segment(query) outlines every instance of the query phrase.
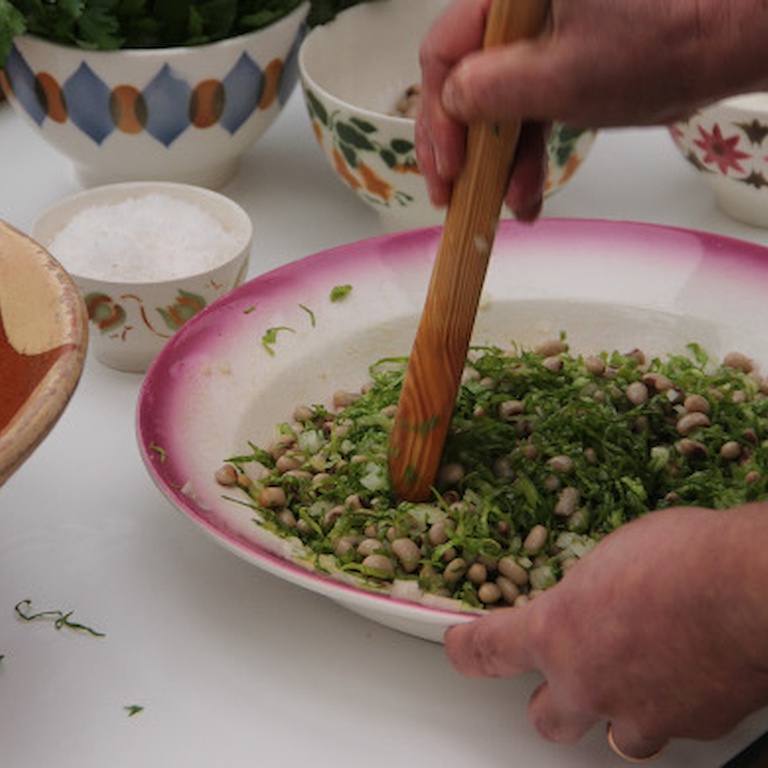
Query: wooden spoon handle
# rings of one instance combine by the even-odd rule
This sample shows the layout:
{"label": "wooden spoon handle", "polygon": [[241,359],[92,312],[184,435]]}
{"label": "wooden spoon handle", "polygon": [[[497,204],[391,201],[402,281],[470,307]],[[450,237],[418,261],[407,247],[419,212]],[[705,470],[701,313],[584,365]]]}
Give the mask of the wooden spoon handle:
{"label": "wooden spoon handle", "polygon": [[[520,122],[512,124],[475,124],[468,128],[466,162],[454,187],[434,265],[422,314],[409,361],[391,438],[389,464],[391,485],[396,495],[402,499],[420,501],[428,498],[435,480],[465,361],[520,130]],[[543,27],[548,9],[548,0],[493,0],[486,26],[484,48],[537,35]]]}

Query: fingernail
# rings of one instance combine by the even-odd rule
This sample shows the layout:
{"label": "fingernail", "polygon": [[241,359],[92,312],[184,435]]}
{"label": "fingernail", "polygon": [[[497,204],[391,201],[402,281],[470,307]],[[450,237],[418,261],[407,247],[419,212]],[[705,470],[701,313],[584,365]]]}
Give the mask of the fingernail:
{"label": "fingernail", "polygon": [[459,91],[453,79],[449,78],[443,85],[441,101],[444,109],[448,112],[452,114],[456,113],[460,106],[460,96]]}

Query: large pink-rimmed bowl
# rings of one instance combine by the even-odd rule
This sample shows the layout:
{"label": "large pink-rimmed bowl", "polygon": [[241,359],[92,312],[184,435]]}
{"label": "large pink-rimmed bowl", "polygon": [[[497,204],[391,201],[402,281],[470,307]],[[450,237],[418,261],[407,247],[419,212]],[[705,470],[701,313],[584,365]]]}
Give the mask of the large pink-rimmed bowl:
{"label": "large pink-rimmed bowl", "polygon": [[[137,408],[137,435],[143,459],[152,478],[171,503],[204,532],[247,561],[290,582],[313,591],[379,623],[428,640],[440,641],[449,625],[472,619],[474,614],[415,603],[364,590],[311,571],[293,561],[294,547],[256,526],[250,509],[226,499],[226,492],[213,477],[225,458],[247,450],[248,441],[266,445],[299,403],[328,403],[335,389],[355,389],[367,381],[368,366],[383,357],[409,353],[441,231],[436,228],[383,236],[319,253],[256,278],[211,305],[183,327],[165,346],[145,377]],[[473,338],[478,344],[534,344],[566,331],[572,349],[583,353],[640,347],[649,354],[683,353],[687,344],[697,341],[714,357],[736,349],[768,364],[768,249],[710,234],[644,224],[581,220],[544,220],[533,226],[504,221],[499,230]],[[338,285],[353,286],[344,301],[331,302],[330,293]]]}

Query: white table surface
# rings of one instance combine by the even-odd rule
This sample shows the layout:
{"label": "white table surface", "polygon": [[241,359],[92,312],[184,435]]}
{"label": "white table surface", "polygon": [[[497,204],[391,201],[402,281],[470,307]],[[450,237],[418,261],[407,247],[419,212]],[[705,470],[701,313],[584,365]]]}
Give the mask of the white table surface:
{"label": "white table surface", "polygon": [[[452,670],[438,646],[374,624],[320,597],[267,575],[217,545],[176,512],[155,488],[141,464],[134,434],[134,408],[142,377],[109,370],[89,357],[79,387],[61,420],[30,460],[0,490],[0,766],[11,768],[176,768],[284,767],[345,768],[534,766],[579,768],[622,765],[607,749],[601,728],[573,747],[548,744],[538,738],[526,720],[527,698],[539,680],[532,675],[515,680],[466,680]],[[336,180],[315,145],[298,89],[277,122],[249,153],[237,178],[224,191],[250,211],[257,228],[250,276],[316,251],[381,233],[378,217]],[[676,152],[664,130],[604,131],[575,179],[546,204],[545,215],[645,221],[707,230],[768,244],[768,232],[738,224],[717,211],[713,197]],[[80,189],[68,161],[46,145],[6,104],[0,106],[0,217],[26,232],[46,206]],[[655,766],[716,768],[768,727],[768,713],[757,713],[724,740],[709,744],[675,742]],[[38,609],[74,610],[73,618],[106,633],[104,639],[18,620],[13,607],[26,598]],[[144,706],[143,712],[129,718],[125,706]]]}

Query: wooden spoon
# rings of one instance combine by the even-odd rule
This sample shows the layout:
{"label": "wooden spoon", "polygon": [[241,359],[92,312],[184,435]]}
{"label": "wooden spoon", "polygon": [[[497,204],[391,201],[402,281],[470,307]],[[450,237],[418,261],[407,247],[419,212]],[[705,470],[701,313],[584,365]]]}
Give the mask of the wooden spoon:
{"label": "wooden spoon", "polygon": [[[465,361],[520,130],[520,122],[512,124],[476,124],[468,127],[466,163],[454,186],[421,318],[410,357],[390,441],[389,471],[392,489],[399,498],[412,501],[427,500],[434,484]],[[486,48],[537,35],[543,27],[549,7],[547,0],[494,0],[487,19],[484,42]]]}

